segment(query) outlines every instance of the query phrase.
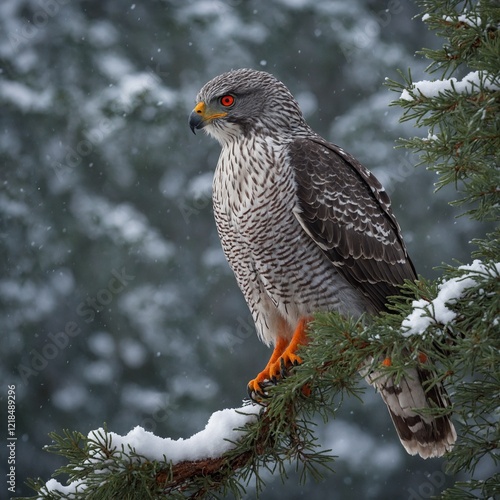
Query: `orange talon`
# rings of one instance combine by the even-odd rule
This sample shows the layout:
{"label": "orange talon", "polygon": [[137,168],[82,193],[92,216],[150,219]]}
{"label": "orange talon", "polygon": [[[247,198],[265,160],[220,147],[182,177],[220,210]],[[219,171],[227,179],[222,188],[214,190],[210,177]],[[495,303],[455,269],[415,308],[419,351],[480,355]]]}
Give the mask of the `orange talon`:
{"label": "orange talon", "polygon": [[267,381],[272,383],[275,376],[274,372],[271,374],[271,368],[286,349],[288,342],[285,338],[279,337],[270,359],[264,370],[259,373],[256,378],[253,379],[249,382],[247,387],[250,398],[255,400],[255,396],[258,398],[265,396],[264,391],[264,386]]}
{"label": "orange talon", "polygon": [[275,383],[286,375],[289,369],[302,363],[302,359],[295,353],[299,345],[303,345],[307,344],[307,337],[306,332],[307,324],[310,318],[302,318],[299,322],[290,342],[285,337],[279,336],[273,352],[266,367],[252,380],[248,384],[248,393],[252,399],[260,399],[266,396],[264,386],[268,383]]}

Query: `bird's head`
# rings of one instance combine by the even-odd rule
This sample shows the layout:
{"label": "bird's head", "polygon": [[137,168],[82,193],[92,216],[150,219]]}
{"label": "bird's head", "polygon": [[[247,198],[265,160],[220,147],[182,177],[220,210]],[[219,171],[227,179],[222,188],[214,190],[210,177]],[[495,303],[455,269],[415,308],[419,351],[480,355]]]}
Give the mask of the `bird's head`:
{"label": "bird's head", "polygon": [[197,104],[191,113],[189,119],[189,124],[192,131],[203,129],[223,144],[242,136],[246,136],[250,133],[260,132],[266,134],[279,134],[283,131],[284,135],[289,136],[292,130],[299,128],[307,127],[297,102],[284,84],[268,73],[251,69],[241,69],[228,72],[216,77],[204,85],[198,94],[196,100]]}

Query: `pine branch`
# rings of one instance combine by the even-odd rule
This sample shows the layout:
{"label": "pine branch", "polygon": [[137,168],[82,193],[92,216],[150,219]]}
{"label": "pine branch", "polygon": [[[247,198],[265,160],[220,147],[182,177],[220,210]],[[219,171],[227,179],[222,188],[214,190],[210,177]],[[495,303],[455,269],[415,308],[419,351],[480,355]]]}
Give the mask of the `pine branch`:
{"label": "pine branch", "polygon": [[28,483],[38,494],[36,498],[88,498],[92,499],[113,498],[159,498],[167,495],[173,498],[200,498],[209,493],[213,495],[224,494],[229,491],[239,499],[244,491],[244,484],[254,477],[258,492],[264,484],[260,476],[261,467],[286,476],[286,465],[295,460],[303,481],[309,476],[319,479],[324,468],[328,469],[332,458],[324,451],[318,451],[312,428],[314,424],[303,415],[310,403],[302,394],[300,387],[271,399],[271,403],[262,411],[259,419],[241,429],[241,439],[233,443],[234,447],[224,455],[198,460],[188,460],[173,464],[166,456],[161,462],[137,453],[133,448],[113,445],[113,435],[105,429],[95,431],[86,437],[77,432],[65,431],[63,435],[51,434],[54,443],[46,450],[64,456],[68,459],[68,465],[60,468],[54,475],[68,475],[68,487],[63,487],[51,481],[32,480]]}
{"label": "pine branch", "polygon": [[[113,445],[113,434],[104,429],[85,437],[81,433],[65,431],[62,436],[52,433],[53,444],[47,450],[62,455],[69,461],[54,474],[66,476],[70,486],[55,488],[55,482],[29,481],[38,498],[124,498],[197,498],[231,493],[239,499],[250,481],[254,480],[257,493],[264,487],[261,470],[277,471],[284,479],[291,461],[300,469],[302,479],[320,477],[324,467],[328,469],[333,457],[324,451],[318,451],[313,419],[318,414],[326,421],[332,417],[345,396],[361,397],[363,390],[358,372],[370,363],[372,369],[399,379],[413,367],[424,367],[434,374],[428,382],[428,387],[446,381],[453,403],[450,408],[425,410],[435,415],[452,412],[459,425],[459,441],[448,457],[451,471],[474,473],[478,465],[486,461],[498,467],[500,459],[500,428],[498,402],[500,398],[500,232],[498,228],[485,239],[475,241],[474,257],[482,260],[467,266],[445,266],[442,279],[432,282],[422,278],[403,287],[401,296],[391,301],[391,312],[372,319],[355,321],[335,314],[317,315],[310,329],[311,342],[300,350],[304,363],[278,385],[269,388],[269,401],[258,418],[241,428],[230,449],[220,456],[174,462],[167,456],[155,460],[131,447]],[[441,79],[462,72],[453,82],[413,82],[410,71],[401,83],[389,81],[388,86],[402,95],[395,103],[404,110],[402,121],[413,120],[417,127],[428,127],[428,135],[402,141],[402,145],[421,153],[421,161],[440,174],[438,188],[451,183],[463,192],[457,203],[470,205],[469,215],[479,220],[498,220],[500,127],[500,38],[499,33],[500,9],[494,1],[422,0],[420,4],[429,27],[446,40],[441,50],[426,50],[422,53],[431,60],[428,72],[441,72]],[[494,473],[489,477],[456,484],[441,495],[445,499],[490,498],[500,495],[500,474]]]}
{"label": "pine branch", "polygon": [[[269,403],[260,413],[259,418],[241,428],[233,448],[220,457],[172,463],[166,455],[160,462],[138,453],[134,448],[114,445],[113,434],[104,429],[85,437],[78,432],[50,435],[55,442],[47,450],[67,457],[69,464],[57,470],[56,475],[67,474],[74,498],[158,498],[168,495],[174,498],[197,498],[231,493],[239,499],[252,479],[258,492],[265,486],[260,472],[267,469],[286,478],[288,464],[294,461],[303,481],[308,477],[319,479],[334,459],[326,451],[318,451],[312,418],[320,414],[325,421],[332,417],[345,396],[362,394],[358,372],[372,358],[373,368],[400,378],[413,366],[422,366],[436,373],[429,386],[445,380],[453,390],[454,408],[425,410],[435,415],[453,412],[462,424],[460,442],[449,456],[453,470],[473,470],[483,457],[498,460],[498,398],[500,394],[500,339],[495,328],[481,329],[481,325],[493,323],[500,307],[500,266],[475,264],[457,269],[449,267],[444,270],[449,279],[443,283],[433,283],[423,280],[405,285],[402,297],[392,303],[393,312],[376,318],[369,323],[347,319],[335,314],[318,315],[311,326],[311,342],[300,350],[305,362],[278,385],[269,388]],[[437,313],[441,291],[461,280],[469,280],[445,306],[454,314],[452,320],[444,324]],[[42,499],[68,498],[68,490],[55,491],[52,484],[38,480],[30,483]],[[409,335],[405,320],[418,312],[427,324],[424,332]],[[471,440],[476,448],[476,454],[470,455]],[[305,385],[312,391],[309,397],[302,390]],[[383,364],[390,357],[390,365]],[[464,330],[475,334],[464,335]]]}
{"label": "pine branch", "polygon": [[[427,137],[415,137],[399,141],[401,145],[420,154],[421,163],[438,173],[437,189],[452,183],[462,196],[452,204],[469,206],[468,215],[480,221],[498,221],[500,214],[500,173],[498,155],[500,143],[500,6],[495,1],[421,0],[423,19],[435,33],[446,39],[441,50],[424,49],[421,53],[432,61],[426,71],[433,73],[440,72],[442,80],[414,82],[410,74],[402,75],[402,82],[388,81],[388,87],[402,95],[394,104],[405,110],[401,121],[413,121],[416,127],[428,127]],[[425,290],[433,299],[422,298],[418,302],[428,316],[420,322],[426,326],[421,335],[440,335],[449,339],[437,349],[444,354],[439,360],[452,388],[452,398],[455,417],[462,423],[458,442],[448,457],[450,472],[466,471],[473,475],[480,462],[497,468],[500,461],[500,424],[499,420],[500,380],[499,334],[500,288],[499,266],[500,256],[500,231],[498,227],[485,239],[472,242],[479,248],[472,254],[484,263],[475,269],[448,266],[442,270],[458,287],[471,278],[474,286],[464,289],[464,295],[446,307],[453,310],[453,321],[444,322],[435,302],[444,291],[445,283]],[[473,478],[444,491],[441,499],[492,498],[500,495],[500,475],[496,473],[485,479]],[[460,73],[465,76],[447,80],[451,75]],[[420,293],[414,288],[416,298]]]}
{"label": "pine branch", "polygon": [[[498,220],[500,213],[500,172],[498,158],[500,147],[500,34],[498,27],[500,22],[500,8],[496,2],[490,1],[479,2],[437,1],[424,0],[419,2],[424,10],[423,18],[429,27],[447,40],[440,50],[424,49],[421,53],[432,61],[427,70],[434,73],[442,71],[441,80],[414,82],[409,74],[403,77],[403,83],[388,80],[387,85],[393,90],[401,93],[401,97],[393,103],[405,110],[401,121],[414,121],[416,126],[428,128],[427,137],[416,137],[400,140],[400,145],[420,153],[421,164],[438,173],[437,190],[452,182],[462,196],[453,203],[471,207],[467,214],[478,220]],[[465,75],[461,78],[445,80],[460,71]]]}

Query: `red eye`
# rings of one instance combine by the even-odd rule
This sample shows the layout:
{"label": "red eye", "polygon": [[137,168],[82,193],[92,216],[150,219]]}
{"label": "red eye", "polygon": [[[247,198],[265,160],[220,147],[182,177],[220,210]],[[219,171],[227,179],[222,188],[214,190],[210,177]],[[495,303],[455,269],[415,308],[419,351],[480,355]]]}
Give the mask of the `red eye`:
{"label": "red eye", "polygon": [[228,107],[232,106],[234,104],[235,100],[234,96],[228,94],[220,98],[220,102],[223,106]]}

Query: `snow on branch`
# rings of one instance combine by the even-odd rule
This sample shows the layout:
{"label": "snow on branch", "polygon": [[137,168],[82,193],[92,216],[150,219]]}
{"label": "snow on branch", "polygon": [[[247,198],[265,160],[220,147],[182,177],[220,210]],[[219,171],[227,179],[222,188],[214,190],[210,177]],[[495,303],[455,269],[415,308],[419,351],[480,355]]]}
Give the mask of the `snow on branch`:
{"label": "snow on branch", "polygon": [[480,88],[487,90],[499,90],[500,86],[493,76],[484,71],[472,71],[460,80],[453,78],[432,81],[424,80],[417,82],[413,82],[410,88],[402,91],[400,98],[407,101],[411,101],[423,97],[431,98],[436,97],[446,92],[455,92],[461,94],[470,94],[476,91]]}
{"label": "snow on branch", "polygon": [[[241,437],[241,428],[247,423],[255,421],[263,406],[249,405],[236,409],[226,409],[214,412],[209,419],[205,428],[201,431],[186,439],[180,438],[176,440],[157,436],[141,427],[137,426],[126,435],[122,436],[112,432],[107,433],[112,441],[112,449],[132,449],[138,454],[150,460],[160,461],[166,459],[174,464],[184,461],[194,461],[209,458],[219,457],[234,447],[234,443]],[[88,438],[93,439],[100,433],[104,432],[103,428],[89,433]]]}
{"label": "snow on branch", "polygon": [[[481,27],[483,23],[481,17],[469,13],[453,16],[442,16],[442,20],[448,23],[461,23],[473,28]],[[426,22],[433,18],[428,12],[422,16],[421,21]]]}
{"label": "snow on branch", "polygon": [[[475,260],[471,265],[458,266],[460,270],[469,271],[460,276],[442,282],[439,286],[439,291],[435,299],[431,301],[423,299],[417,300],[412,303],[413,311],[402,321],[403,333],[404,336],[416,335],[421,335],[426,331],[428,327],[434,324],[449,324],[455,320],[457,313],[448,307],[455,303],[464,295],[465,291],[476,286],[481,276],[485,277],[491,274],[491,269],[479,260]],[[500,263],[495,263],[494,267],[496,274],[500,276]]]}
{"label": "snow on branch", "polygon": [[[142,463],[148,461],[169,462],[175,465],[184,462],[196,462],[208,459],[217,459],[233,448],[242,436],[243,432],[242,428],[249,423],[255,422],[263,406],[253,404],[249,404],[240,408],[234,409],[226,409],[214,412],[203,430],[186,439],[180,438],[176,440],[157,436],[141,427],[137,426],[124,436],[106,430],[102,428],[90,431],[87,437],[89,442],[100,443],[104,440],[107,445],[91,447],[88,452],[90,456],[87,460],[87,465],[95,465],[104,463],[114,452],[131,454]],[[54,478],[45,483],[45,492],[55,492],[65,495],[65,498],[74,498],[76,494],[81,494],[86,488],[85,480],[77,479],[64,486]]]}

